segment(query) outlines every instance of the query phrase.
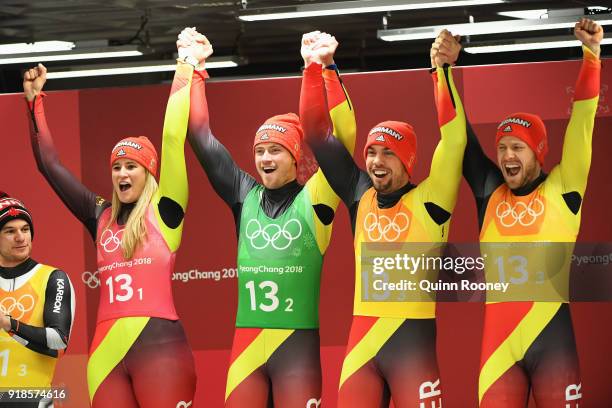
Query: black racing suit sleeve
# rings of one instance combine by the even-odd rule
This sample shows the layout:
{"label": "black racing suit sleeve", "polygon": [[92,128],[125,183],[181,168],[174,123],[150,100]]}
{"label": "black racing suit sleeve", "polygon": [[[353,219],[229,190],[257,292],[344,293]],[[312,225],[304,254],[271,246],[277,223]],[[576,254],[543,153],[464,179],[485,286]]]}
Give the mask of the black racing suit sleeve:
{"label": "black racing suit sleeve", "polygon": [[485,154],[469,121],[466,121],[467,131],[467,142],[463,162],[463,174],[475,197],[478,214],[479,226],[481,229],[489,198],[498,187],[504,182],[502,174],[500,170],[494,162]]}
{"label": "black racing suit sleeve", "polygon": [[44,94],[40,94],[32,102],[28,102],[31,147],[39,170],[62,201],[75,217],[83,223],[95,242],[96,236],[97,219],[104,209],[111,204],[99,197],[84,186],[60,161],[46,120],[43,102]]}
{"label": "black racing suit sleeve", "polygon": [[[73,320],[72,311],[72,288],[68,277],[66,273],[60,270],[56,270],[49,276],[45,293],[45,302],[43,312],[44,327],[39,327],[26,324],[11,318],[11,333],[20,337],[28,342],[26,347],[36,352],[53,357],[59,357],[59,351],[67,347]],[[47,336],[47,329],[54,330],[58,336]],[[47,340],[51,337],[51,343]]]}
{"label": "black racing suit sleeve", "polygon": [[310,147],[326,178],[332,188],[348,208],[351,216],[353,227],[359,201],[361,197],[372,185],[369,176],[356,165],[350,153],[344,146],[332,133],[333,128],[328,109],[324,83],[321,72],[323,66],[313,63],[303,70],[303,76],[300,100],[300,115],[306,142]]}
{"label": "black racing suit sleeve", "polygon": [[228,151],[213,135],[210,129],[209,113],[207,103],[205,89],[205,80],[207,76],[205,71],[195,71],[193,78],[190,96],[190,108],[188,138],[190,144],[198,160],[203,168],[216,192],[232,210],[234,217],[238,221],[242,204],[248,193],[257,183],[255,179],[238,167]]}

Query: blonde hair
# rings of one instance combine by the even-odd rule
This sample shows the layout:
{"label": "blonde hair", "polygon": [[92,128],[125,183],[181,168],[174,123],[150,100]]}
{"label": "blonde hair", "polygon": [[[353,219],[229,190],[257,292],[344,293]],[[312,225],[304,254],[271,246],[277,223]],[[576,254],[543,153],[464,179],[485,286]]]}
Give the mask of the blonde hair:
{"label": "blonde hair", "polygon": [[[146,239],[147,231],[145,218],[148,207],[152,199],[158,188],[155,178],[149,171],[145,170],[146,174],[144,188],[129,216],[125,226],[121,244],[123,255],[125,259],[131,259],[137,247]],[[113,190],[112,201],[111,217],[107,226],[108,229],[112,223],[116,222],[120,212],[122,204],[115,190]]]}

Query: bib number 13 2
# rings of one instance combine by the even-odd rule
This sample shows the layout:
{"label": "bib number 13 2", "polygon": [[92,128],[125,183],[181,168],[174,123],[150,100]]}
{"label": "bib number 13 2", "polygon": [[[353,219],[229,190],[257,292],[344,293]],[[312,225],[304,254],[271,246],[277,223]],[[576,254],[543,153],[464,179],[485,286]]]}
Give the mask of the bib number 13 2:
{"label": "bib number 13 2", "polygon": [[[257,290],[254,281],[250,281],[245,284],[250,294],[250,310],[255,311],[258,309],[264,312],[272,312],[278,309],[280,304],[280,300],[277,295],[279,290],[277,283],[272,281],[263,281],[259,283],[258,288],[263,292],[265,299],[257,305],[256,292]],[[284,311],[289,312],[293,312],[293,299],[291,298],[284,299],[286,306]]]}
{"label": "bib number 13 2", "polygon": [[[114,277],[110,276],[104,283],[109,287],[109,303],[113,303],[116,301],[120,302],[124,302],[128,301],[133,298],[134,294],[134,290],[132,287],[132,277],[128,274],[120,274]],[[136,290],[139,300],[143,300],[143,292],[141,287]]]}

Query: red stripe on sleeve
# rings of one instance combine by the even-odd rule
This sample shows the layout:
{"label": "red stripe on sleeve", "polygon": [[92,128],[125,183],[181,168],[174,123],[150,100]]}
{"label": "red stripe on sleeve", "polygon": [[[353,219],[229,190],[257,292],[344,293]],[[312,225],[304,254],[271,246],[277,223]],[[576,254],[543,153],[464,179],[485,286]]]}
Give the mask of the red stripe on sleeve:
{"label": "red stripe on sleeve", "polygon": [[575,88],[575,100],[585,100],[594,98],[599,94],[600,88],[600,81],[601,61],[594,55],[588,51],[584,51],[584,57],[582,65]]}

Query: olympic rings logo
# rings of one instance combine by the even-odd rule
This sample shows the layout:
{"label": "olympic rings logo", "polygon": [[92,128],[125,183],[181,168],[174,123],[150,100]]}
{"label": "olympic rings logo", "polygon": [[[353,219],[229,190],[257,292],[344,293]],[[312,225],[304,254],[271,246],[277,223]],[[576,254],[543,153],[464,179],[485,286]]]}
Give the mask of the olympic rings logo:
{"label": "olympic rings logo", "polygon": [[539,216],[543,214],[545,209],[544,203],[540,199],[536,198],[532,201],[528,205],[522,202],[517,202],[513,207],[505,201],[499,203],[496,208],[496,214],[502,226],[509,228],[519,223],[521,226],[526,227],[533,225]]}
{"label": "olympic rings logo", "polygon": [[34,309],[35,302],[34,297],[29,294],[23,294],[18,300],[13,297],[4,297],[0,302],[0,313],[4,315],[12,315],[10,316],[17,320],[24,318],[26,313]]}
{"label": "olympic rings logo", "polygon": [[377,216],[375,213],[369,212],[364,219],[364,228],[367,233],[369,240],[376,242],[382,240],[389,242],[394,242],[402,235],[400,234],[408,229],[410,222],[408,215],[402,212],[397,213],[392,220],[390,217],[383,215]]}
{"label": "olympic rings logo", "polygon": [[300,237],[302,232],[302,226],[299,220],[294,218],[285,222],[282,227],[277,224],[269,224],[263,227],[257,219],[251,219],[246,226],[245,235],[250,241],[252,247],[259,250],[264,249],[270,245],[277,250],[284,250],[288,248],[294,240]]}
{"label": "olympic rings logo", "polygon": [[117,250],[121,244],[122,237],[124,229],[119,230],[115,233],[108,229],[106,229],[102,234],[99,241],[100,244],[107,253],[111,253]]}
{"label": "olympic rings logo", "polygon": [[82,280],[89,288],[94,289],[100,286],[99,272],[97,271],[93,272],[93,273],[86,271],[82,274]]}

